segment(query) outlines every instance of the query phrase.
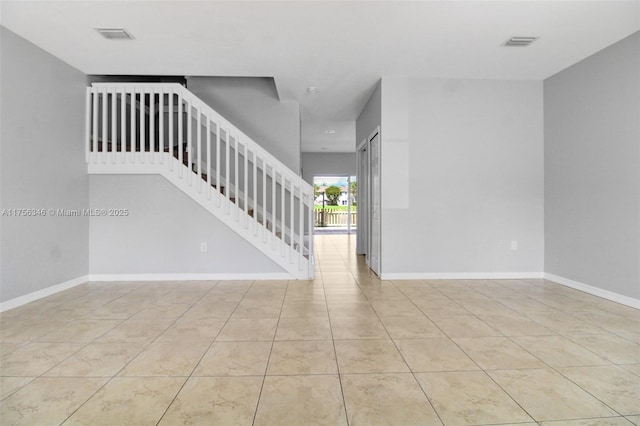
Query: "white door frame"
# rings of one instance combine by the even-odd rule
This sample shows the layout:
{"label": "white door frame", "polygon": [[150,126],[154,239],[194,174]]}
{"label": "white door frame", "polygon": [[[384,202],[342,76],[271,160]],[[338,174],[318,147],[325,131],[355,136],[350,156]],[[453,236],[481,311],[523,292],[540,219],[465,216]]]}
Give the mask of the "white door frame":
{"label": "white door frame", "polygon": [[[381,275],[381,181],[380,177],[381,173],[381,160],[380,156],[381,150],[381,140],[379,128],[378,126],[375,131],[368,137],[370,166],[369,178],[370,206],[370,236],[369,240],[370,246],[370,267],[377,275]],[[376,141],[375,147],[373,141]]]}
{"label": "white door frame", "polygon": [[369,215],[368,198],[368,167],[369,162],[368,157],[368,139],[364,139],[357,147],[356,152],[356,178],[358,183],[357,192],[358,213],[357,220],[357,231],[356,254],[365,255],[366,264],[368,265],[368,243],[369,239],[368,230],[368,219]]}
{"label": "white door frame", "polygon": [[[351,206],[351,193],[350,195],[351,177],[353,176],[346,174],[320,174],[312,176],[314,186],[317,178],[346,178],[348,190],[347,195],[348,202],[347,207],[347,234],[351,234],[351,213],[352,215]],[[357,181],[357,174],[356,177],[356,183]],[[357,225],[356,228],[357,231]]]}
{"label": "white door frame", "polygon": [[[380,154],[381,150],[381,143],[380,126],[377,126],[375,130],[364,140],[359,144],[356,151],[358,191],[358,225],[356,254],[365,254],[366,264],[371,268],[371,257],[373,244],[377,244],[377,271],[374,270],[379,276],[381,272],[381,253],[382,249],[381,232],[381,191],[380,178],[381,158]],[[376,186],[372,183],[371,162],[372,156],[371,143],[377,135],[378,139],[377,165],[378,175],[378,181]],[[372,226],[375,226],[372,220],[373,209],[371,204],[374,200],[374,195],[378,202],[378,216],[376,234],[378,238],[376,242],[373,241],[373,231]],[[373,194],[374,188],[378,189],[377,193]]]}

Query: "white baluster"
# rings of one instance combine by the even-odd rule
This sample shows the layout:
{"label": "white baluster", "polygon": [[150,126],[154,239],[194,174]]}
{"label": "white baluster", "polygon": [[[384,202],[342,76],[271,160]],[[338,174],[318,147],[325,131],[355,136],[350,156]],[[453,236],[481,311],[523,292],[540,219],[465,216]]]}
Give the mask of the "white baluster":
{"label": "white baluster", "polygon": [[207,130],[206,147],[206,163],[207,185],[207,193],[208,199],[211,199],[211,157],[211,121],[207,115],[206,119],[207,121],[206,132]]}
{"label": "white baluster", "polygon": [[248,180],[248,150],[247,143],[248,142],[244,141],[243,148],[244,158],[243,162],[244,166],[244,197],[243,197],[245,217],[245,229],[248,229],[249,223],[249,203]]}
{"label": "white baluster", "polygon": [[174,114],[173,105],[175,96],[174,95],[173,89],[170,89],[168,93],[168,118],[169,122],[168,127],[169,136],[168,134],[169,162],[169,170],[173,172],[174,156],[174,148],[175,144],[174,133]]}
{"label": "white baluster", "polygon": [[230,215],[230,203],[231,191],[230,168],[230,135],[228,130],[225,130],[226,137],[225,152],[225,180],[227,189],[226,194],[227,199],[226,206],[226,213]]}
{"label": "white baluster", "polygon": [[108,134],[108,100],[107,98],[108,94],[106,88],[102,92],[102,124],[101,128],[102,138],[102,147],[101,151],[102,163],[106,163],[106,158],[108,150],[107,142]]}
{"label": "white baluster", "polygon": [[309,248],[308,253],[309,257],[307,262],[308,268],[307,274],[310,279],[315,274],[314,267],[312,260],[314,257],[314,247],[313,228],[314,218],[313,220],[314,208],[314,195],[313,190],[308,196],[309,209],[308,220],[308,231],[309,239],[308,246]]}
{"label": "white baluster", "polygon": [[140,159],[141,163],[145,163],[146,147],[145,120],[146,106],[145,88],[143,88],[140,93],[140,115],[139,113],[140,119],[140,133],[139,131],[140,139]]}
{"label": "white baluster", "polygon": [[184,164],[183,159],[183,149],[184,143],[183,130],[183,111],[182,98],[179,92],[178,94],[178,150],[179,172],[179,176],[182,177],[183,173],[183,169],[182,165]]}
{"label": "white baluster", "polygon": [[92,158],[93,158],[92,162],[95,163],[97,162],[97,153],[98,147],[97,143],[98,139],[98,126],[99,122],[98,117],[99,107],[98,109],[99,91],[96,89],[92,89],[93,103],[93,108],[92,112],[93,118],[93,127],[92,150]]}
{"label": "white baluster", "polygon": [[284,257],[286,253],[284,241],[285,237],[285,222],[286,210],[285,206],[286,194],[286,178],[283,172],[282,176],[281,191],[281,234],[280,239],[281,255]]}
{"label": "white baluster", "polygon": [[120,113],[120,124],[121,128],[120,143],[120,158],[122,163],[125,164],[126,150],[126,121],[127,117],[126,110],[126,104],[127,94],[126,89],[123,88],[121,92]]}
{"label": "white baluster", "polygon": [[158,127],[159,133],[159,160],[161,164],[163,164],[165,155],[164,152],[165,148],[164,131],[164,89],[161,88],[159,91],[159,114],[158,112],[159,119],[159,123]]}
{"label": "white baluster", "polygon": [[91,148],[91,128],[92,122],[91,117],[92,109],[91,88],[87,86],[85,93],[85,160],[88,164],[90,160]]}
{"label": "white baluster", "polygon": [[218,198],[217,206],[221,208],[221,195],[223,191],[221,181],[221,158],[220,160],[221,152],[221,145],[220,124],[218,121],[216,124],[216,142],[215,140],[216,148],[216,189],[218,193]]}
{"label": "white baluster", "polygon": [[267,165],[265,160],[263,157],[262,162],[263,167],[262,172],[262,200],[263,206],[262,204],[263,216],[263,236],[262,238],[263,242],[267,242],[267,231],[268,233],[267,224],[267,190],[266,192],[267,184]]}
{"label": "white baluster", "polygon": [[186,100],[185,105],[187,109],[187,165],[188,169],[187,174],[187,181],[190,186],[192,183],[192,169],[193,165],[192,146],[192,127],[193,129],[192,120],[192,106],[190,102]]}
{"label": "white baluster", "polygon": [[271,207],[272,215],[272,222],[271,237],[271,241],[272,249],[276,249],[276,241],[277,219],[276,196],[277,172],[274,165],[272,168],[272,186],[271,190],[272,194],[272,209]]}
{"label": "white baluster", "polygon": [[137,102],[136,95],[137,97],[135,88],[131,91],[130,104],[130,140],[130,157],[132,162],[135,163],[136,161],[136,155],[137,149],[136,140],[137,136],[136,127],[136,104]]}
{"label": "white baluster", "polygon": [[197,166],[198,184],[198,191],[201,192],[202,190],[202,172],[201,168],[202,160],[202,128],[201,115],[202,115],[200,110],[196,108],[197,116],[197,128],[196,126],[197,133],[197,158],[196,162]]}
{"label": "white baluster", "polygon": [[257,235],[258,231],[258,217],[259,213],[257,193],[258,182],[257,179],[258,170],[257,163],[258,162],[256,152],[254,148],[253,155],[253,199],[254,215],[253,219],[254,225],[254,235]]}
{"label": "white baluster", "polygon": [[234,177],[235,181],[234,181],[236,204],[236,221],[239,221],[240,195],[239,172],[238,164],[239,165],[238,153],[239,147],[237,134],[234,138]]}
{"label": "white baluster", "polygon": [[[225,177],[225,182],[227,182],[227,214],[231,214],[231,198],[232,194],[231,189],[231,185],[235,182],[232,182],[231,177],[231,135],[229,129],[225,129],[226,140],[225,147],[225,169],[224,173]],[[238,192],[238,188],[233,187],[235,197],[235,192]]]}
{"label": "white baluster", "polygon": [[293,254],[294,252],[295,232],[295,214],[294,210],[295,204],[294,187],[294,183],[293,178],[290,183],[290,213],[289,232],[290,230],[289,239],[289,262],[292,263],[294,262]]}
{"label": "white baluster", "polygon": [[299,192],[299,248],[298,246],[299,251],[299,255],[298,259],[299,263],[299,270],[303,270],[304,256],[303,258],[304,252],[304,200],[302,191],[302,187],[300,187]]}
{"label": "white baluster", "polygon": [[151,163],[155,163],[155,89],[151,89],[149,92],[149,111],[150,109],[149,118],[149,140],[150,150],[149,148],[151,159]]}
{"label": "white baluster", "polygon": [[115,164],[116,161],[118,141],[117,128],[117,103],[118,95],[117,90],[113,89],[111,96],[111,103],[112,101],[111,110],[111,142],[112,140],[111,156],[112,164]]}

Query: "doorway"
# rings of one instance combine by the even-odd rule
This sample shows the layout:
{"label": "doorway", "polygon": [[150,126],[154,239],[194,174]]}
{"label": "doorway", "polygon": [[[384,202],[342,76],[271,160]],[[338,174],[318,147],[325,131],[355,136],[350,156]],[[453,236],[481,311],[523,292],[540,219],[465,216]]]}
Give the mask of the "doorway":
{"label": "doorway", "polygon": [[356,176],[314,176],[314,233],[321,234],[349,234],[356,233],[357,229],[357,218],[358,214],[357,199],[357,181]]}

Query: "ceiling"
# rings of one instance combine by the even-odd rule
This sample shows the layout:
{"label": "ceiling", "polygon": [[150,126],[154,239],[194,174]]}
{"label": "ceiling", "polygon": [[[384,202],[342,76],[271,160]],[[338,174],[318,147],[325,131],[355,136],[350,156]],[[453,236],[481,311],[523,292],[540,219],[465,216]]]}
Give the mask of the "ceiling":
{"label": "ceiling", "polygon": [[[0,23],[4,26],[87,74],[134,74],[208,76],[257,76],[274,78],[281,99],[298,101],[301,107],[303,152],[352,152],[355,144],[355,121],[379,79],[384,76],[540,80],[550,76],[640,29],[640,1],[579,1],[567,0],[545,1],[375,1],[369,2],[343,1],[116,1],[10,1],[0,0]],[[97,27],[125,28],[135,37],[135,41],[108,41],[93,31]],[[540,36],[530,47],[502,47],[510,36]],[[309,85],[317,87],[316,95],[306,91]]]}

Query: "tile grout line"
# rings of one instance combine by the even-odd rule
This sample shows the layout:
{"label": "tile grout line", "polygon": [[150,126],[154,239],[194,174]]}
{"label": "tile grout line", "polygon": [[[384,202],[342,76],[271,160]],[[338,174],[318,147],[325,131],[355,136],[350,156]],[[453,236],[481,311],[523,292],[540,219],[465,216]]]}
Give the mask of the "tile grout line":
{"label": "tile grout line", "polygon": [[333,326],[331,320],[331,315],[330,313],[326,295],[326,290],[324,284],[324,275],[321,268],[320,268],[322,280],[322,285],[324,297],[325,306],[327,310],[327,314],[331,336],[331,340],[334,353],[337,373],[340,388],[347,426],[349,425],[349,417],[348,410],[344,393],[344,389],[342,381],[342,375],[340,371],[340,367],[338,361],[337,351],[335,345],[335,340],[333,332]]}
{"label": "tile grout line", "polygon": [[[455,341],[453,337],[449,336],[444,330],[442,330],[449,339],[471,360],[472,360],[484,374],[487,377],[499,388],[531,419],[538,423],[538,420],[515,399],[515,397],[508,392],[484,369],[480,366],[476,360]],[[484,321],[480,318],[473,312],[469,311],[469,314],[488,326],[500,334],[500,336],[494,336],[497,337],[506,337],[503,333],[496,328]],[[464,309],[468,311],[464,306],[452,298],[445,294],[443,294],[447,297],[464,308]],[[465,283],[465,287],[468,287]],[[486,336],[489,337],[494,337],[492,336]]]}
{"label": "tile grout line", "polygon": [[[94,342],[90,341],[76,351],[61,360],[53,366],[36,376],[15,376],[18,377],[31,377],[31,380],[16,388],[0,399],[0,402],[3,401],[26,386],[38,379],[41,378],[48,372],[75,355]],[[40,342],[39,339],[45,337],[57,330],[53,330],[37,338],[22,342],[22,344],[18,346],[11,351],[2,356],[3,359],[18,349],[25,347],[33,343],[68,343],[66,342]],[[134,289],[115,297],[99,306],[103,307],[134,290]],[[70,299],[72,301],[89,296],[92,289],[91,288],[87,288],[87,293],[79,295]],[[53,309],[63,306],[68,301],[63,301],[54,305]],[[95,337],[94,340],[107,333],[120,324],[118,324],[106,331],[102,335]],[[70,320],[64,323],[65,326],[73,322],[73,320]],[[90,287],[88,282],[82,286]],[[67,342],[70,343],[85,343],[83,342]],[[121,320],[121,322],[125,322],[128,318]],[[3,316],[0,313],[0,318]]]}
{"label": "tile grout line", "polygon": [[266,380],[271,356],[275,342],[281,317],[283,304],[286,298],[286,294],[288,290],[289,286],[289,281],[287,281],[284,294],[283,293],[280,309],[273,336],[271,340],[271,345],[267,359],[264,372],[262,376],[262,381],[256,402],[256,406],[254,412],[253,418],[251,424],[254,425],[257,418],[259,407],[261,402],[262,394]]}
{"label": "tile grout line", "polygon": [[[617,411],[612,409],[610,406],[599,399],[565,376],[559,371],[552,366],[536,356],[520,345],[511,338],[511,336],[504,335],[503,333],[496,329],[496,331],[500,332],[502,336],[522,349],[545,365],[551,370],[573,383],[586,393],[594,398],[616,413],[621,416]],[[483,369],[478,365],[486,375],[522,409],[533,419],[537,421],[534,416],[529,413],[525,408],[521,406],[519,402],[490,375],[486,371],[499,371],[522,370],[541,370],[536,368],[506,369]],[[451,339],[469,358],[473,360],[471,356],[451,338]],[[486,323],[474,313],[470,313],[476,318]],[[565,419],[556,419],[554,420],[544,420],[546,421],[567,420]],[[501,303],[491,297],[489,298],[494,301]],[[495,329],[496,328],[488,324],[490,326]],[[564,336],[557,334],[559,336],[564,337]]]}
{"label": "tile grout line", "polygon": [[[624,416],[620,412],[609,405],[567,376],[560,371],[555,367],[541,359],[514,340],[512,336],[504,335],[505,338],[538,360],[546,366],[552,371],[564,378],[566,380],[572,383],[584,392],[589,395],[620,416]],[[574,342],[563,335],[557,334],[558,337],[564,338],[580,347],[597,356],[604,359],[604,358]],[[499,370],[498,369],[489,371],[496,371],[515,370],[513,369],[505,369]],[[605,367],[616,366],[612,363],[603,367]],[[499,301],[491,297],[489,298],[499,303]],[[576,367],[591,367],[589,366],[573,366]],[[557,419],[561,421],[565,419]],[[595,367],[602,367],[601,365]],[[493,377],[489,376],[495,381]],[[498,386],[502,387],[496,382]],[[508,393],[504,388],[503,390]],[[573,317],[579,320],[579,318]],[[521,337],[527,337],[526,335]],[[611,361],[607,360],[605,361],[609,362]],[[566,314],[572,316],[574,315]]]}
{"label": "tile grout line", "polygon": [[[143,352],[156,342],[157,339],[180,318],[187,312],[200,300],[220,283],[218,281],[196,301],[192,303],[190,308],[184,311],[184,312],[171,322],[153,339],[145,346],[122,367],[101,386],[87,399],[64,419],[60,424],[61,426],[65,423],[77,412],[84,406],[103,389]],[[143,308],[138,311],[125,320],[121,324],[130,320],[133,316],[145,309]],[[136,290],[135,289],[127,293],[128,294]]]}
{"label": "tile grout line", "polygon": [[[186,384],[192,377],[194,372],[202,360],[213,345],[235,311],[250,289],[254,285],[252,284],[244,293],[241,299],[237,302],[236,306],[225,321],[202,354],[199,360],[194,365],[191,371],[172,399],[168,404],[156,423],[156,426],[158,426],[183,389]],[[223,281],[217,281],[216,285],[199,298],[196,302],[193,303],[191,307],[184,312],[181,317],[193,308],[193,306],[203,299],[208,294]]]}
{"label": "tile grout line", "polygon": [[[67,344],[71,344],[75,343],[79,344],[86,343],[77,350],[61,360],[57,363],[37,376],[31,376],[32,380],[17,388],[3,397],[0,401],[3,401],[26,386],[38,379],[47,377],[44,375],[81,351],[93,343],[99,338],[103,336],[124,322],[130,319],[133,314],[130,317],[123,319],[117,324],[92,340],[88,342],[42,342],[38,340],[58,331],[56,329],[24,344],[19,347],[20,348],[36,343]],[[112,299],[99,306],[102,308],[123,296],[130,293],[136,289],[133,289]],[[86,294],[80,295],[71,299],[73,301],[89,295],[87,292]],[[53,306],[55,309],[67,302],[61,302]],[[63,325],[65,326],[74,322],[73,320],[69,320]],[[3,358],[18,349],[18,347],[9,353],[4,355]],[[101,387],[97,391],[92,394],[89,399],[94,396]],[[105,319],[96,319],[100,321]],[[136,313],[140,312],[142,309],[136,312]],[[64,423],[65,419],[61,424]]]}
{"label": "tile grout line", "polygon": [[[386,327],[378,314],[378,312],[374,309],[379,320],[389,335],[396,349],[402,358],[410,372],[415,381],[416,382],[438,418],[443,425],[446,425],[440,414],[436,408],[433,402],[420,382],[415,375],[415,373],[407,361],[405,357],[402,353],[395,340],[388,331]],[[391,282],[392,286],[397,290],[412,304],[428,319],[450,340],[453,341],[440,327],[439,325],[434,322],[414,303],[412,299],[405,294],[402,290],[398,288],[396,284],[392,280]],[[477,365],[477,364],[474,360],[470,358],[472,362]]]}

